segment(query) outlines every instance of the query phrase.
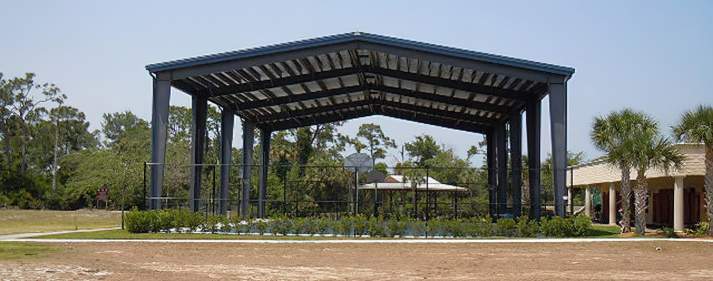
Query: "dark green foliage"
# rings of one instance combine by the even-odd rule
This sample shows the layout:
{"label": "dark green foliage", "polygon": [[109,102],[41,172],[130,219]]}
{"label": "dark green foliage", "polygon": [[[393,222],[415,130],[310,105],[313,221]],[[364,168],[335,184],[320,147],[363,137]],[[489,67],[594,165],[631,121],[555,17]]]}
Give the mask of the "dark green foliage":
{"label": "dark green foliage", "polygon": [[519,237],[535,237],[539,231],[539,226],[536,221],[529,220],[525,217],[518,219],[517,224],[517,232]]}
{"label": "dark green foliage", "polygon": [[293,220],[291,220],[287,218],[281,217],[277,217],[279,218],[272,219],[270,222],[270,226],[271,232],[273,235],[280,234],[284,236],[285,236],[293,231],[294,227],[293,226]]}
{"label": "dark green foliage", "polygon": [[667,238],[678,238],[678,235],[673,228],[668,227],[664,227],[663,230],[664,233]]}
{"label": "dark green foliage", "polygon": [[384,237],[386,234],[387,230],[386,225],[383,219],[384,218],[372,217],[371,217],[368,222],[368,235],[371,237]]}
{"label": "dark green foliage", "polygon": [[515,236],[518,232],[517,224],[515,220],[510,218],[506,218],[504,219],[500,219],[496,221],[496,232],[498,236],[502,236],[511,237]]}
{"label": "dark green foliage", "polygon": [[154,214],[150,212],[137,211],[139,210],[135,209],[125,214],[125,226],[128,232],[135,233],[147,233],[151,231],[153,223],[152,219],[150,216]]}
{"label": "dark green foliage", "polygon": [[264,235],[268,227],[268,223],[264,220],[256,220],[254,223],[256,231],[257,231],[259,235]]}
{"label": "dark green foliage", "polygon": [[591,228],[591,222],[589,218],[585,216],[577,216],[573,217],[567,218],[556,217],[543,219],[540,225],[541,232],[546,236],[551,237],[577,237],[586,235]]}
{"label": "dark green foliage", "polygon": [[269,232],[273,235],[281,234],[285,236],[291,233],[306,235],[322,234],[331,235],[385,237],[403,236],[424,237],[490,237],[495,236],[518,237],[534,237],[540,234],[550,237],[577,237],[587,235],[591,230],[591,223],[586,216],[563,218],[557,217],[543,220],[539,226],[537,222],[523,218],[519,220],[501,219],[493,223],[489,217],[465,219],[433,219],[427,222],[413,219],[400,220],[396,219],[384,219],[380,217],[353,216],[336,219],[328,218],[293,218],[279,217],[268,220],[260,219],[242,221],[238,219],[229,220],[222,216],[204,216],[199,213],[175,210],[141,211],[135,209],[125,215],[128,232],[139,233],[169,231],[180,231],[185,228],[196,230],[199,226],[203,232],[222,233],[233,232],[246,234],[258,232],[259,236]]}
{"label": "dark green foliage", "polygon": [[353,217],[352,218],[352,223],[354,234],[354,236],[361,236],[367,234],[368,229],[369,225],[369,221],[368,218],[362,215],[357,215]]}
{"label": "dark green foliage", "polygon": [[399,237],[403,236],[406,232],[407,224],[405,221],[394,219],[387,221],[387,236],[399,236]]}

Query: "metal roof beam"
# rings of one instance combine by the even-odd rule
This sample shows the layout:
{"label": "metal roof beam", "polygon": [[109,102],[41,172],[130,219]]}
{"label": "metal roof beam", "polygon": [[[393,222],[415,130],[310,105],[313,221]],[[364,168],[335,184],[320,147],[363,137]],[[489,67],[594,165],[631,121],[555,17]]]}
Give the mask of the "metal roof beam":
{"label": "metal roof beam", "polygon": [[414,112],[410,112],[394,109],[382,109],[381,115],[415,122],[437,126],[452,129],[476,133],[485,134],[489,130],[490,126],[462,122],[457,124],[456,120],[448,120],[432,116],[424,115]]}
{"label": "metal roof beam", "polygon": [[236,94],[270,88],[277,88],[285,86],[309,82],[357,74],[365,70],[362,68],[345,68],[343,69],[337,69],[328,71],[316,72],[308,74],[265,80],[255,81],[237,85],[215,88],[211,88],[210,93],[211,96],[216,96]]}
{"label": "metal roof beam", "polygon": [[314,116],[298,118],[300,120],[287,120],[278,122],[264,123],[260,124],[261,127],[268,128],[275,131],[280,130],[284,130],[320,124],[323,124],[348,120],[373,115],[372,111],[367,108],[362,109],[337,113],[337,110],[332,114],[320,116]]}
{"label": "metal roof beam", "polygon": [[507,113],[513,110],[510,107],[494,104],[446,96],[400,88],[391,87],[382,85],[371,85],[370,89],[413,98],[446,104],[453,105],[480,110],[499,113]]}
{"label": "metal roof beam", "polygon": [[523,103],[529,98],[527,92],[520,92],[476,84],[454,80],[431,76],[393,70],[381,68],[371,68],[367,71],[375,74],[400,79],[429,84],[440,87],[455,89],[480,94],[506,98],[517,100]]}
{"label": "metal roof beam", "polygon": [[363,100],[355,102],[346,102],[331,106],[325,107],[315,107],[302,110],[287,112],[281,112],[263,117],[253,121],[259,123],[272,122],[284,119],[297,118],[302,118],[311,115],[322,113],[336,112],[344,109],[362,107],[371,105],[386,106],[398,109],[408,110],[418,112],[423,112],[434,115],[455,119],[461,122],[473,122],[489,124],[491,123],[500,122],[499,119],[488,118],[467,114],[442,110],[437,110],[432,108],[409,104],[391,101],[373,99],[371,100]]}
{"label": "metal roof beam", "polygon": [[279,105],[288,103],[325,98],[333,96],[358,92],[368,89],[367,87],[362,85],[358,86],[354,86],[334,89],[316,92],[306,93],[298,95],[289,95],[267,99],[248,102],[238,105],[239,110],[246,110]]}

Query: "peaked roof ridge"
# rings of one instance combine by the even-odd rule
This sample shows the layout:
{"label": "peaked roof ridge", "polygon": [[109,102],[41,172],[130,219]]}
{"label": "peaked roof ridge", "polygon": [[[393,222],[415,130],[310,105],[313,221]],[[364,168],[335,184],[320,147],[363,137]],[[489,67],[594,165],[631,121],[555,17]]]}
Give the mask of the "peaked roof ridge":
{"label": "peaked roof ridge", "polygon": [[246,58],[305,49],[356,41],[362,41],[370,43],[387,45],[460,58],[510,66],[568,76],[574,73],[574,68],[505,56],[434,44],[364,32],[356,31],[354,32],[344,33],[269,45],[186,58],[146,65],[146,69],[151,72],[157,72],[181,68],[215,63]]}

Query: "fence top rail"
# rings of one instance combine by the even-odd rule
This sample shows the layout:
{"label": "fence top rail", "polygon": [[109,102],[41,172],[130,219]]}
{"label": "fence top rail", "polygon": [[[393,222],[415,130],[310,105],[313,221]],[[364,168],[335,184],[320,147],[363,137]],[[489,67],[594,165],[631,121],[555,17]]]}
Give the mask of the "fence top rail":
{"label": "fence top rail", "polygon": [[[150,162],[144,162],[145,165],[150,166],[159,166],[182,167],[196,167],[201,166],[205,167],[212,166],[233,166],[240,167],[244,166],[257,167],[262,167],[262,164],[254,164],[246,165],[238,163],[204,163],[190,164]],[[487,170],[487,168],[471,167],[462,167],[440,166],[412,166],[390,167],[387,166],[386,169],[399,170],[437,170],[441,169],[464,170]],[[308,168],[324,168],[337,169],[352,170],[360,168],[359,166],[335,165],[296,165],[297,167]],[[268,164],[267,167],[293,167],[293,164]]]}

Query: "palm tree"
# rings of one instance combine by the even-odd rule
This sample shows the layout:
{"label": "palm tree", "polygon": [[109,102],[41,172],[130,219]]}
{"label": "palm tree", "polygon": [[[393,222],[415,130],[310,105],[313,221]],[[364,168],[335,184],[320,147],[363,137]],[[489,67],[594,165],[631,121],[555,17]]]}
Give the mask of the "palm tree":
{"label": "palm tree", "polygon": [[630,171],[633,166],[634,144],[636,139],[636,135],[646,132],[650,132],[656,130],[656,124],[644,114],[630,109],[625,109],[617,112],[612,112],[605,116],[595,118],[591,138],[594,144],[597,148],[605,153],[605,160],[611,165],[620,169],[621,173],[621,185],[623,218],[622,221],[622,232],[631,232],[630,222],[631,213],[630,206],[631,194]]}
{"label": "palm tree", "polygon": [[660,169],[667,170],[673,167],[677,169],[681,166],[684,157],[673,144],[670,140],[659,135],[658,129],[654,132],[645,132],[642,134],[638,134],[634,144],[634,152],[633,163],[637,172],[636,182],[633,189],[635,201],[635,225],[637,234],[642,235],[645,233],[646,221],[646,211],[648,200],[648,181],[646,175],[647,170],[652,169]]}
{"label": "palm tree", "polygon": [[[678,125],[674,127],[674,134],[680,140],[690,142],[701,143],[705,143],[705,163],[706,171],[704,180],[705,194],[706,192],[707,216],[709,221],[709,225],[713,225],[713,107],[709,105],[700,105],[695,110],[689,111],[684,113]],[[709,227],[708,235],[713,235],[713,227]]]}

